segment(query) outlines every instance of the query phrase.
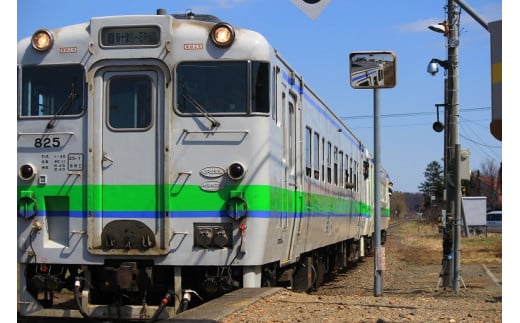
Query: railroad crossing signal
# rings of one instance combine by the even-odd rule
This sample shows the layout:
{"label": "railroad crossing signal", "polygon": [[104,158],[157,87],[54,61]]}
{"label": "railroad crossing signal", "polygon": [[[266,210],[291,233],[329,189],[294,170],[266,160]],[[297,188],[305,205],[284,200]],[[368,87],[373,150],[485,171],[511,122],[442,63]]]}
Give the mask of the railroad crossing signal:
{"label": "railroad crossing signal", "polygon": [[290,0],[307,15],[312,19],[314,19],[323,11],[325,7],[329,4],[330,0]]}

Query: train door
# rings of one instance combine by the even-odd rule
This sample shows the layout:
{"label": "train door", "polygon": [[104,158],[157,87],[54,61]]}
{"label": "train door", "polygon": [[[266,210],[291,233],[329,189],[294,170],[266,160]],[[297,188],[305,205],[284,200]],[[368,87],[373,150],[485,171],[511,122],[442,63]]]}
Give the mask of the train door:
{"label": "train door", "polygon": [[284,173],[286,186],[285,191],[287,192],[285,204],[287,209],[288,217],[292,223],[290,227],[291,233],[288,259],[292,259],[298,256],[301,247],[300,240],[301,214],[299,210],[298,190],[299,180],[297,176],[298,159],[297,147],[298,149],[298,117],[296,105],[296,96],[290,93],[288,97],[288,101],[284,113],[285,124],[284,135],[284,157],[286,161],[286,165]]}
{"label": "train door", "polygon": [[101,70],[95,75],[94,114],[91,129],[94,140],[92,157],[93,179],[94,187],[92,197],[93,203],[90,208],[95,210],[89,224],[89,249],[94,253],[126,254],[133,252],[140,254],[162,254],[168,251],[164,248],[165,234],[163,199],[162,195],[163,161],[162,149],[164,140],[163,109],[157,108],[164,105],[163,80],[161,72],[153,68],[145,69],[136,70],[120,69]]}

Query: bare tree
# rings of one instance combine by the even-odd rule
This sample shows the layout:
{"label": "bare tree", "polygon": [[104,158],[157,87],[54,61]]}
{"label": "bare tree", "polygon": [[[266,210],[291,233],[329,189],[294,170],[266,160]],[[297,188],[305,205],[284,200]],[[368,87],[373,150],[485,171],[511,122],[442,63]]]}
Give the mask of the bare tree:
{"label": "bare tree", "polygon": [[471,196],[486,196],[487,198],[488,209],[494,210],[501,209],[502,176],[502,162],[499,166],[493,159],[489,159],[485,162],[482,162],[479,170],[472,172],[470,187]]}
{"label": "bare tree", "polygon": [[406,198],[404,194],[400,192],[396,191],[391,196],[390,202],[391,208],[390,212],[391,212],[390,216],[392,217],[399,218],[404,218],[408,213]]}
{"label": "bare tree", "polygon": [[495,161],[491,159],[487,159],[486,161],[481,163],[481,176],[486,176],[496,178],[498,174],[498,170],[499,168]]}

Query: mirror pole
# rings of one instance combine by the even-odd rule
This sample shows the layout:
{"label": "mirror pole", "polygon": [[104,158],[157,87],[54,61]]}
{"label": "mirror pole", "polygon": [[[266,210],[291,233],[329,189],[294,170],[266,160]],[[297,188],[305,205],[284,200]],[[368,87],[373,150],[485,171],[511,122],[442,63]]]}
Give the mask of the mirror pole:
{"label": "mirror pole", "polygon": [[382,283],[382,273],[384,269],[384,250],[381,246],[381,240],[380,219],[381,215],[380,198],[381,167],[380,163],[381,159],[380,138],[380,105],[379,88],[374,88],[373,92],[374,100],[374,151],[375,149],[374,162],[375,166],[374,173],[374,182],[373,186],[374,192],[374,242],[375,246],[374,269],[374,296],[383,296]]}

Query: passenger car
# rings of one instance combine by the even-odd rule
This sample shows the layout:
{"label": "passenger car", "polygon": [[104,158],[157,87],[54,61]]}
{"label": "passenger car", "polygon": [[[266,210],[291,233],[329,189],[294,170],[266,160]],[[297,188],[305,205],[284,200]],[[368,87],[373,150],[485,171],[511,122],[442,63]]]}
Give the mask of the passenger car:
{"label": "passenger car", "polygon": [[487,232],[503,233],[502,232],[502,211],[491,211],[486,214],[487,221]]}

